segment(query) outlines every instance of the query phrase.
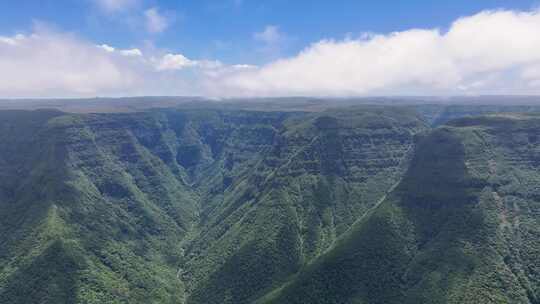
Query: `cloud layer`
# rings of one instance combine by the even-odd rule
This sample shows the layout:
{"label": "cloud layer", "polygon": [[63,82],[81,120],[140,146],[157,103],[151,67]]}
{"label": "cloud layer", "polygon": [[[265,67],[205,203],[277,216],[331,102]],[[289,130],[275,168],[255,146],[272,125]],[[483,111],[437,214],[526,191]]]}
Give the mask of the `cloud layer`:
{"label": "cloud layer", "polygon": [[353,95],[380,94],[448,94],[471,93],[538,93],[540,76],[540,12],[486,11],[473,16],[459,19],[452,24],[448,31],[442,32],[438,29],[415,29],[383,35],[371,34],[359,38],[340,41],[326,40],[315,43],[294,57],[273,62],[257,70],[230,76],[225,82],[231,93],[241,92],[245,95]]}
{"label": "cloud layer", "polygon": [[[73,35],[49,30],[38,26],[28,35],[0,36],[0,97],[102,96],[135,95],[203,95],[215,97],[246,96],[285,96],[289,95],[340,96],[399,94],[431,95],[460,94],[540,94],[540,12],[486,11],[473,16],[458,19],[445,31],[437,29],[416,29],[386,34],[365,34],[356,39],[335,40],[329,39],[314,43],[293,57],[280,59],[260,67],[242,64],[228,65],[209,59],[191,59],[182,54],[158,50],[120,49],[101,43],[89,42]],[[265,44],[279,36],[278,27],[272,27],[253,36]],[[155,33],[167,26],[158,22],[151,26]],[[122,1],[103,1],[103,3],[122,3]]]}
{"label": "cloud layer", "polygon": [[105,44],[97,45],[81,39],[72,34],[58,32],[39,25],[29,34],[20,34],[10,37],[0,37],[0,98],[25,97],[82,97],[105,96],[156,95],[186,95],[201,94],[202,78],[209,69],[216,70],[222,65],[218,62],[191,60],[180,54],[165,53],[153,50],[146,52],[137,48],[121,49]]}
{"label": "cloud layer", "polygon": [[140,75],[133,70],[129,68],[129,62],[124,57],[94,46],[71,35],[57,33],[44,29],[37,29],[31,34],[0,38],[0,97],[17,97],[64,96],[68,95],[81,96],[113,91],[119,88],[129,88]]}

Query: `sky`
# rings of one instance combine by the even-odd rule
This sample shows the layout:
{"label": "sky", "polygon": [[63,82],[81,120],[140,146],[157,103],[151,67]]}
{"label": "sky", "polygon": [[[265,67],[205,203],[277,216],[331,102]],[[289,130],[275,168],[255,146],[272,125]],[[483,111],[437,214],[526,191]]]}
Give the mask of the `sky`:
{"label": "sky", "polygon": [[540,2],[527,0],[474,0],[432,1],[424,0],[335,1],[309,0],[18,0],[0,2],[0,98],[70,97],[174,95],[215,97],[300,96],[446,95],[503,94],[540,95]]}

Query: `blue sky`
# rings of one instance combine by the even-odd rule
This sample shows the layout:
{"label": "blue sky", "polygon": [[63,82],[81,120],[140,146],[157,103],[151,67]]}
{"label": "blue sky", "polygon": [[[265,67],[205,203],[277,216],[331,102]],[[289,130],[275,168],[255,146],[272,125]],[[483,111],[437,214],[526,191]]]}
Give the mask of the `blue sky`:
{"label": "blue sky", "polygon": [[[444,1],[422,0],[381,0],[377,1],[345,0],[336,1],[322,0],[176,0],[123,1],[131,4],[112,12],[105,10],[95,0],[18,0],[14,1],[0,1],[0,34],[6,35],[29,30],[35,21],[45,22],[62,30],[75,32],[84,37],[97,43],[104,43],[121,48],[140,47],[149,41],[160,47],[195,58],[210,57],[229,63],[245,63],[260,64],[276,55],[287,56],[293,55],[311,43],[327,38],[337,39],[366,32],[384,33],[415,28],[445,28],[458,17],[471,15],[486,9],[514,9],[527,10],[536,6],[539,1],[523,0],[462,0]],[[269,25],[276,26],[280,34],[288,37],[276,54],[252,52],[260,46],[254,37],[255,33],[263,31]],[[160,33],[149,34],[143,30],[142,20],[136,25],[138,15],[149,8],[158,8],[159,12],[171,19],[169,25]]]}
{"label": "blue sky", "polygon": [[[19,0],[15,1],[0,1],[0,40],[12,41],[0,47],[0,55],[13,56],[12,61],[26,61],[21,53],[35,61],[46,56],[33,53],[29,49],[45,45],[51,48],[54,43],[71,51],[64,54],[65,65],[82,66],[81,58],[90,53],[103,65],[102,72],[110,68],[110,79],[119,81],[119,87],[98,85],[71,89],[62,88],[75,80],[90,76],[79,75],[58,83],[51,83],[45,90],[25,93],[17,83],[0,89],[0,97],[21,96],[63,96],[159,94],[231,95],[318,95],[407,94],[420,93],[453,94],[464,88],[477,87],[488,78],[497,76],[514,81],[515,64],[524,64],[524,60],[514,60],[507,68],[508,72],[501,76],[495,66],[479,79],[459,70],[457,76],[451,75],[463,58],[437,58],[437,62],[447,60],[452,61],[445,84],[435,82],[428,88],[423,88],[431,74],[402,80],[398,64],[388,67],[397,70],[391,79],[400,78],[398,82],[390,82],[384,79],[361,90],[320,81],[288,88],[271,76],[285,78],[294,67],[301,68],[300,62],[313,59],[314,65],[328,68],[313,72],[343,75],[346,69],[334,70],[325,64],[332,60],[332,51],[342,51],[353,62],[374,61],[379,54],[367,49],[377,49],[377,35],[381,35],[392,43],[398,43],[392,33],[407,33],[402,40],[413,41],[419,38],[409,32],[416,30],[437,31],[441,42],[457,20],[472,18],[479,22],[468,29],[483,27],[482,22],[507,22],[519,34],[534,28],[539,2],[528,0],[474,0],[433,1],[423,0],[395,1],[385,0],[374,1],[344,0],[338,1],[308,0],[182,0]],[[128,84],[149,79],[161,79],[161,84],[139,90],[130,89]],[[225,80],[234,79],[234,88],[208,90],[208,82]],[[139,54],[144,58],[139,65],[115,55]],[[104,46],[110,53],[107,58],[88,49],[89,45]],[[64,66],[36,63],[45,76],[46,69],[64,70]],[[238,79],[235,68],[253,68],[245,79]],[[504,92],[531,93],[523,89],[505,88]],[[25,43],[29,54],[13,51]],[[302,54],[328,54],[328,58],[316,58]],[[513,14],[519,24],[505,17],[504,13]],[[528,65],[536,65],[536,57],[531,55]],[[152,62],[154,68],[143,66],[143,62]],[[530,21],[523,13],[533,15],[534,23]],[[291,61],[287,67],[280,63],[285,60]],[[511,33],[500,39],[513,39]],[[319,49],[313,46],[328,41]],[[127,80],[117,75],[126,72]],[[27,39],[17,40],[17,34]],[[435,93],[439,85],[445,88]],[[504,40],[491,42],[504,44]],[[218,74],[218,79],[208,79]],[[348,45],[351,40],[357,44]]]}

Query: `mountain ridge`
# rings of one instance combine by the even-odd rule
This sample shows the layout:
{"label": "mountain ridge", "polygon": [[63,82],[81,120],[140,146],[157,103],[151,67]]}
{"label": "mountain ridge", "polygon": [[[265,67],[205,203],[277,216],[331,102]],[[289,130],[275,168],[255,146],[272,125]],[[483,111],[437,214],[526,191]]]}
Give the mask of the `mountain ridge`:
{"label": "mountain ridge", "polygon": [[[538,261],[535,237],[540,217],[536,216],[535,167],[538,162],[536,133],[540,124],[531,107],[477,107],[455,106],[442,108],[424,107],[359,106],[318,112],[281,112],[228,109],[159,109],[134,113],[100,114],[68,114],[57,111],[0,111],[1,148],[0,217],[9,220],[0,222],[0,303],[52,302],[59,303],[395,303],[496,303],[537,303],[539,288],[535,265]],[[497,114],[511,109],[518,110],[512,114]],[[485,252],[488,263],[479,263]],[[468,117],[479,112],[483,117]]]}

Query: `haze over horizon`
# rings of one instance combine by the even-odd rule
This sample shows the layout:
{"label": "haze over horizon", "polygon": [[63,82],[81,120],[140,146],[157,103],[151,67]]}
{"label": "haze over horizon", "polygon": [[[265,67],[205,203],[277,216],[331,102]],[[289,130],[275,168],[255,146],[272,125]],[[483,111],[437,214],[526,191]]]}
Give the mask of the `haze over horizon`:
{"label": "haze over horizon", "polygon": [[200,96],[216,98],[233,97],[322,96],[329,97],[380,96],[540,95],[540,12],[537,1],[455,1],[450,4],[437,4],[420,0],[399,4],[384,0],[377,4],[368,4],[347,0],[338,5],[320,1],[301,1],[291,4],[281,0],[263,4],[247,0],[188,1],[184,3],[164,0],[116,0],[44,1],[38,8],[28,0],[0,3],[0,98],[31,98],[149,96]]}

